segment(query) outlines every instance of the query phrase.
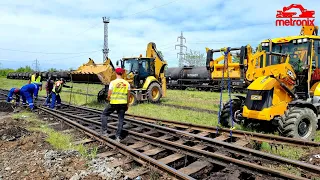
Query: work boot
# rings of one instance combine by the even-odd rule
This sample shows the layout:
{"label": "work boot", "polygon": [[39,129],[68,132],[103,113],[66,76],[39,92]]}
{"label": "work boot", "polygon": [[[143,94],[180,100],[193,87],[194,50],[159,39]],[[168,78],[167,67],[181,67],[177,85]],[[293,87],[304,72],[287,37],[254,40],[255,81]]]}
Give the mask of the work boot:
{"label": "work boot", "polygon": [[101,133],[102,136],[107,136],[108,135],[107,130],[102,130]]}
{"label": "work boot", "polygon": [[119,137],[116,137],[116,140],[119,144],[121,140]]}

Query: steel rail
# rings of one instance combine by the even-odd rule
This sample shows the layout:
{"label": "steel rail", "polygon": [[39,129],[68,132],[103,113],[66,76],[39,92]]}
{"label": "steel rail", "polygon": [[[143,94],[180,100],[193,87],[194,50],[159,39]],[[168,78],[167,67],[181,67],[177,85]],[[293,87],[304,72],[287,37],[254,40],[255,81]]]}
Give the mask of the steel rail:
{"label": "steel rail", "polygon": [[[239,130],[232,130],[232,133],[233,137],[244,138],[249,138],[252,140],[260,141],[279,144],[285,143],[287,144],[299,146],[307,146],[320,147],[320,142],[316,142],[307,140],[303,140],[295,138],[290,138],[281,136],[271,135]],[[154,118],[139,115],[127,114],[126,112],[125,116],[129,118],[133,118],[135,119],[153,123],[166,125],[171,126],[176,126],[189,129],[209,132],[214,133],[216,133],[217,127],[213,126],[207,126],[189,123],[169,120]],[[102,110],[101,110],[79,106],[70,105],[72,106],[70,107],[79,108],[85,110],[86,110],[100,114],[102,113]],[[224,132],[229,134],[230,130],[231,129],[223,128],[219,128],[219,132]],[[116,114],[111,116],[116,117]]]}
{"label": "steel rail", "polygon": [[[273,144],[285,144],[297,146],[302,146],[306,147],[311,146],[316,147],[320,147],[320,142],[316,142],[312,141],[299,139],[295,138],[291,138],[280,136],[257,133],[248,131],[236,130],[232,130],[232,136],[237,138],[241,138],[253,140],[263,142],[267,142]],[[152,118],[144,116],[139,115],[129,114],[126,113],[125,115],[130,117],[136,119],[143,121],[159,124],[159,123],[164,125],[171,126],[201,131],[205,131],[211,133],[216,133],[217,131],[217,127],[213,126],[207,126],[195,124],[176,121],[156,118]],[[63,104],[70,107],[79,108],[85,110],[87,110],[100,114],[102,113],[102,110],[95,109],[81,106],[67,105],[69,104],[61,103]],[[224,134],[229,134],[230,130],[231,129],[223,128],[219,128],[219,132],[226,133]],[[4,91],[8,91],[9,90],[5,90],[1,89]],[[3,95],[7,95],[2,93],[1,93]]]}
{"label": "steel rail", "polygon": [[[255,155],[257,157],[262,157],[262,158],[280,162],[296,166],[308,171],[320,174],[320,167],[310,164],[290,159],[264,152],[244,147],[240,146],[237,146],[226,142],[220,141],[214,139],[201,136],[191,133],[178,130],[158,125],[140,121],[134,120],[127,118],[125,118],[125,120],[136,123],[142,125],[148,126],[152,128],[155,128],[160,129],[164,131],[182,135],[186,135],[190,137],[193,137],[201,141],[212,143],[231,150],[244,153],[247,154]],[[81,117],[82,116],[72,115],[72,114],[61,111],[59,111],[59,113],[75,118],[84,120],[84,121],[98,125],[100,125],[100,122]]]}
{"label": "steel rail", "polygon": [[71,120],[59,114],[60,112],[56,110],[50,110],[47,108],[43,107],[39,107],[39,109],[45,112],[57,117],[70,124],[88,133],[113,145],[129,153],[134,156],[138,157],[150,163],[155,165],[159,168],[166,171],[173,175],[178,177],[181,179],[189,180],[193,180],[195,179],[191,177],[182,173],[171,167],[148,156],[141,153],[140,152],[133,149],[115,141],[110,138],[103,136],[99,135],[99,133],[82,125]]}
{"label": "steel rail", "polygon": [[[124,129],[124,131],[126,131],[131,135],[137,136],[141,139],[148,139],[154,141],[155,141],[161,144],[165,144],[169,146],[173,146],[183,150],[188,151],[210,157],[210,158],[217,159],[221,161],[230,163],[235,164],[239,165],[238,166],[252,169],[256,169],[263,172],[267,174],[269,173],[282,177],[282,178],[297,179],[305,180],[306,178],[301,177],[291,174],[266,167],[237,159],[233,158],[217,153],[215,153],[204,150],[193,148],[189,146],[177,143],[151,136],[140,133],[133,131]],[[79,120],[97,125],[100,125],[100,123],[96,121],[85,118],[75,115],[70,114],[65,112],[55,110],[51,110],[53,111],[60,114],[74,118],[77,120]],[[109,125],[107,126],[113,129],[117,129],[117,127],[115,126]],[[317,172],[318,173],[320,173],[320,166]]]}

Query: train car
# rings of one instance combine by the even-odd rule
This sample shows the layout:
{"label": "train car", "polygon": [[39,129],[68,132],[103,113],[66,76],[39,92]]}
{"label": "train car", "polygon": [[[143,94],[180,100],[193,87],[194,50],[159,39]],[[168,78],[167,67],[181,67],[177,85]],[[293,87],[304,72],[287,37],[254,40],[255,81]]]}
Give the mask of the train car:
{"label": "train car", "polygon": [[205,66],[196,67],[194,66],[185,66],[183,67],[178,67],[168,68],[167,73],[166,71],[167,87],[169,89],[181,89],[183,90],[187,88],[194,88],[200,90],[208,90],[213,91],[215,87],[213,83],[214,83],[211,79],[209,71],[207,70]]}
{"label": "train car", "polygon": [[41,73],[41,77],[43,81],[47,80],[48,78],[48,72],[46,71],[42,72]]}

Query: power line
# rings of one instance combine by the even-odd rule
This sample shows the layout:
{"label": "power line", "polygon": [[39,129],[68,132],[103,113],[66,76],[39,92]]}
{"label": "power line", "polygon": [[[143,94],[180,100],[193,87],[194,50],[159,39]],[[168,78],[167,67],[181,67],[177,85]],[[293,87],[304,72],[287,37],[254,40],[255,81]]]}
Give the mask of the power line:
{"label": "power line", "polygon": [[183,37],[183,33],[181,30],[181,34],[182,35],[178,36],[177,40],[178,42],[180,38],[180,44],[176,45],[175,44],[175,49],[177,46],[180,47],[180,51],[181,52],[177,53],[177,57],[179,54],[179,67],[182,67],[183,65],[183,61],[185,58],[185,53],[183,53],[183,48],[186,48],[187,51],[187,45],[186,47],[183,43],[183,39],[186,43],[186,39],[187,38]]}
{"label": "power line", "polygon": [[39,71],[40,70],[39,65],[39,63],[37,59],[36,59],[32,65],[35,65],[35,71]]}

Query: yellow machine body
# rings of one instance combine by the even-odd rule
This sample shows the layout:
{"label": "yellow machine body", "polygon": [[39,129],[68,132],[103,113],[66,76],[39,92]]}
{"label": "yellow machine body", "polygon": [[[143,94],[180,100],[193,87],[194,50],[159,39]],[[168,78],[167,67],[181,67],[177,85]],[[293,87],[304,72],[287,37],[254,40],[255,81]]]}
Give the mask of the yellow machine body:
{"label": "yellow machine body", "polygon": [[[243,108],[243,117],[251,119],[264,120],[268,121],[272,120],[276,116],[283,115],[287,109],[288,103],[292,101],[292,97],[286,92],[280,84],[280,82],[285,84],[291,91],[294,87],[290,82],[293,82],[296,78],[294,74],[290,74],[294,71],[289,63],[283,63],[285,64],[273,65],[263,68],[257,69],[256,78],[248,87],[248,92],[246,101],[253,101],[252,102],[246,102]],[[257,103],[258,105],[260,100],[261,102],[259,106],[261,109],[257,109]],[[252,107],[247,107],[249,103]],[[271,74],[275,77],[270,77]],[[261,75],[265,73],[267,75]],[[265,105],[260,105],[263,103]],[[289,61],[289,57],[287,61]]]}
{"label": "yellow machine body", "polygon": [[[159,53],[156,48],[155,43],[151,42],[147,44],[146,56],[130,57],[122,58],[120,67],[125,68],[125,72],[122,77],[130,83],[134,98],[139,101],[147,100],[148,98],[152,100],[148,93],[152,92],[153,96],[156,100],[153,101],[159,101],[159,97],[166,97],[166,83],[165,72],[167,63]],[[107,92],[107,86],[109,85],[112,80],[116,79],[115,68],[109,58],[103,63],[98,64],[94,62],[90,57],[89,62],[85,63],[76,70],[71,73],[72,78],[76,78],[78,82],[80,81],[84,82],[97,81],[97,78],[102,84],[106,85],[106,88],[100,91],[97,99],[100,101],[104,101],[101,99],[105,99]],[[131,62],[130,65],[141,68],[142,65],[139,63],[144,63],[144,68],[149,70],[149,75],[141,79],[140,75],[136,72],[128,71],[129,67],[125,67],[125,62]],[[160,90],[158,87],[151,87],[149,86],[154,83],[156,83],[160,86]],[[138,81],[135,81],[135,78],[138,78]],[[149,88],[153,88],[153,89],[149,91]]]}
{"label": "yellow machine body", "polygon": [[[310,95],[320,96],[320,86],[318,81],[311,88],[310,86],[312,73],[314,69],[311,62],[313,61],[315,66],[318,67],[318,59],[314,55],[313,40],[311,40],[312,48],[311,46],[312,52],[309,52],[309,46],[304,48],[296,48],[292,55],[288,53],[288,56],[277,60],[271,60],[271,56],[267,57],[265,55],[261,56],[259,64],[261,68],[256,68],[250,76],[255,79],[248,87],[248,92],[246,102],[250,104],[248,101],[257,102],[254,98],[250,98],[250,91],[259,91],[259,92],[272,90],[269,96],[264,98],[271,98],[272,101],[269,107],[265,108],[261,108],[261,110],[251,110],[245,104],[243,108],[243,117],[251,119],[271,121],[276,116],[282,116],[288,108],[288,105],[293,99],[287,91],[280,84],[281,81],[291,92],[294,88],[294,83],[296,79],[296,69],[299,64],[290,65],[290,60],[292,64],[293,58],[297,58],[301,59],[304,66],[308,68],[308,87]],[[316,39],[320,39],[320,37],[314,35],[314,31],[318,29],[317,27],[302,27],[300,36],[291,36],[283,38],[276,38],[264,41],[261,43],[269,43],[263,46],[271,47],[277,44],[286,44],[291,43],[302,44],[305,38]]]}

